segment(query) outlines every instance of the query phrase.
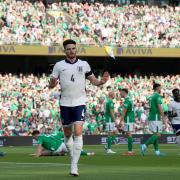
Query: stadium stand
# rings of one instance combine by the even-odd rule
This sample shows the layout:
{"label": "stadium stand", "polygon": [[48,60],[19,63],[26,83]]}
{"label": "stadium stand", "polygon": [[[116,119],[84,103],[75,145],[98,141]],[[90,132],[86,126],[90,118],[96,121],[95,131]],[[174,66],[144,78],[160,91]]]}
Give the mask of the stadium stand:
{"label": "stadium stand", "polygon": [[95,3],[82,3],[79,1],[67,2],[55,1],[57,2],[49,1],[33,1],[35,2],[27,1],[6,0],[0,2],[0,44],[38,44],[45,45],[60,44],[65,39],[70,38],[74,39],[81,44],[106,45],[117,45],[123,47],[131,46],[136,47],[180,47],[179,18],[180,8],[177,3],[172,6],[167,5],[166,1],[157,1],[161,4],[164,2],[164,6],[148,6],[146,1],[140,4],[135,1],[127,1],[131,3],[124,1],[110,1],[108,3],[89,1]]}
{"label": "stadium stand", "polygon": [[[90,0],[86,2],[78,1],[59,1],[51,0],[47,1],[9,0],[4,0],[0,2],[0,46],[0,53],[4,50],[6,55],[19,55],[16,51],[16,47],[12,46],[2,46],[11,44],[15,45],[38,45],[37,47],[62,44],[63,40],[68,38],[72,38],[80,44],[93,45],[93,47],[101,46],[105,47],[118,46],[120,51],[120,59],[121,57],[121,47],[140,47],[171,48],[175,48],[177,53],[180,43],[180,35],[179,22],[180,7],[176,1],[170,1],[168,5],[166,1],[159,0],[157,4],[152,6],[152,1],[141,0],[139,1],[114,0],[98,1]],[[1,61],[4,66],[0,67],[1,72],[7,67],[6,74],[0,73],[0,136],[29,136],[34,129],[41,129],[49,126],[57,130],[61,127],[59,112],[59,98],[58,87],[51,91],[47,89],[48,75],[43,74],[39,76],[34,74],[27,75],[31,70],[30,62],[32,57],[28,59],[28,54],[21,49],[26,46],[21,46],[20,51],[26,56],[23,60],[25,62],[22,70],[23,74],[18,73],[23,63],[17,60],[19,57],[14,58],[16,61],[10,63],[9,59],[14,59],[9,57],[4,62]],[[165,113],[167,110],[167,105],[171,98],[171,90],[180,85],[180,75],[152,76],[138,76],[134,75],[124,76],[118,75],[119,71],[103,88],[97,89],[88,84],[87,85],[88,100],[86,117],[87,121],[84,126],[84,134],[105,134],[104,117],[104,101],[109,90],[112,89],[118,92],[118,89],[123,87],[130,89],[130,93],[135,103],[136,117],[136,133],[150,133],[146,121],[149,108],[148,103],[148,98],[152,92],[152,84],[154,80],[162,84],[164,92],[164,101],[163,105]],[[116,124],[118,125],[123,101],[117,93],[115,102],[116,120]],[[38,61],[31,63],[36,66],[39,73],[44,72],[45,67],[44,64],[53,63],[51,57],[46,58],[45,63]],[[48,47],[41,55],[54,55],[49,50],[55,50]],[[129,66],[119,67],[121,72],[126,71]],[[17,76],[8,72],[14,71],[16,64]],[[103,49],[103,59],[108,53],[111,58],[112,56]],[[172,132],[171,126],[163,132]],[[164,57],[162,52],[158,52],[159,56]],[[170,67],[166,67],[161,71],[165,71]],[[150,55],[145,52],[143,57]],[[143,67],[147,75],[147,68]],[[131,53],[133,58],[136,53]],[[174,68],[178,73],[178,67]],[[43,56],[38,59],[45,59]],[[91,56],[95,52],[91,51]],[[2,60],[6,56],[1,56]],[[111,61],[111,64],[115,63]]]}
{"label": "stadium stand", "polygon": [[[58,130],[61,126],[59,114],[59,86],[51,91],[48,90],[47,85],[48,79],[49,77],[44,74],[42,76],[28,75],[23,75],[1,74],[0,77],[0,136],[29,136],[34,129],[42,129],[48,127]],[[147,114],[149,109],[148,98],[152,92],[152,81],[160,82],[163,86],[163,93],[164,97],[163,108],[166,113],[168,109],[167,105],[171,98],[171,90],[174,88],[179,86],[180,82],[180,75],[166,76],[131,76],[131,75],[123,77],[117,74],[115,77],[110,79],[106,85],[106,86],[99,89],[87,84],[88,103],[87,105],[86,122],[84,125],[84,134],[105,134],[104,119],[104,100],[109,90],[116,90],[117,93],[115,101],[116,123],[118,125],[122,107],[123,100],[119,96],[118,89],[124,87],[130,89],[130,93],[135,103],[136,121],[136,134],[146,133],[150,133],[147,124]],[[169,125],[168,129],[164,129],[164,133],[172,133],[172,127]]]}

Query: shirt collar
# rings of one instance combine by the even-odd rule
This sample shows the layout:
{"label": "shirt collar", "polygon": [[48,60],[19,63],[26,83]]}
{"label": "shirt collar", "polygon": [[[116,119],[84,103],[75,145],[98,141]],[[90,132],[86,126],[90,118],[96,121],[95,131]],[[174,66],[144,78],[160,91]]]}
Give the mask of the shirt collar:
{"label": "shirt collar", "polygon": [[70,64],[74,64],[79,60],[77,59],[72,63],[68,60],[66,59],[65,58],[65,62]]}

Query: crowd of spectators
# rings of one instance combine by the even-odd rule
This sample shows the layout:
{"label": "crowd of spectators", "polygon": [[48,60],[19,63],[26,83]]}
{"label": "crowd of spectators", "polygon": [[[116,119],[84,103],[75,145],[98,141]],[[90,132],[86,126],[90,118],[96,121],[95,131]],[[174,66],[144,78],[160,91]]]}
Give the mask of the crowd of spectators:
{"label": "crowd of spectators", "polygon": [[[26,0],[22,1],[12,0],[4,0],[0,2],[0,44],[9,44],[13,43],[18,44],[38,44],[42,45],[61,44],[64,39],[71,38],[82,44],[105,45],[116,45],[124,47],[128,46],[151,47],[180,47],[180,6],[173,7],[168,5],[164,7],[141,5],[143,6],[131,4],[127,5],[122,5],[111,3],[105,4],[101,2],[87,3],[73,2],[53,3],[45,7],[42,1],[36,1],[32,3]],[[55,21],[47,15],[48,10],[58,11],[62,13],[59,18],[55,18]]]}
{"label": "crowd of spectators", "polygon": [[[48,126],[54,130],[58,130],[62,127],[60,119],[59,100],[59,86],[51,90],[49,90],[47,86],[49,78],[50,77],[44,74],[42,76],[28,75],[24,75],[0,74],[0,136],[26,136],[31,135],[31,132],[35,129],[46,129]],[[180,86],[180,75],[154,76],[131,76],[131,75],[123,77],[121,75],[117,75],[111,78],[104,86],[96,88],[87,81],[87,102],[86,121],[84,125],[84,134],[106,134],[105,128],[104,109],[105,101],[108,93],[111,89],[116,92],[116,98],[114,99],[116,120],[117,127],[118,127],[122,109],[123,100],[120,96],[118,90],[123,87],[129,89],[130,95],[134,102],[136,119],[135,127],[135,134],[151,133],[149,130],[147,121],[149,109],[148,100],[149,96],[153,93],[152,86],[153,82],[156,81],[162,85],[163,105],[164,112],[168,112],[168,105],[172,97],[171,90]],[[170,125],[167,129],[164,129],[164,133],[172,133],[172,129]],[[116,129],[121,133],[118,128]]]}

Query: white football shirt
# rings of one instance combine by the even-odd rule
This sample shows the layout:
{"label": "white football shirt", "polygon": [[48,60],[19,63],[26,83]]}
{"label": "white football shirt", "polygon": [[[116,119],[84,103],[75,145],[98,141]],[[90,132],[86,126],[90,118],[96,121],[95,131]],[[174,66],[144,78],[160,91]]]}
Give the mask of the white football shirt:
{"label": "white football shirt", "polygon": [[172,112],[177,114],[177,116],[172,118],[172,124],[180,124],[180,102],[177,102],[173,100],[173,102],[172,100],[170,104],[169,105],[169,111],[174,111]]}
{"label": "white football shirt", "polygon": [[92,73],[91,69],[88,63],[79,59],[78,59],[73,63],[71,63],[67,60],[63,60],[56,63],[54,67],[52,72],[51,77],[58,78],[60,83],[61,88],[61,92],[60,105],[65,106],[72,107],[81,105],[85,105],[86,101],[86,94],[85,90],[86,82],[86,77],[90,76]]}

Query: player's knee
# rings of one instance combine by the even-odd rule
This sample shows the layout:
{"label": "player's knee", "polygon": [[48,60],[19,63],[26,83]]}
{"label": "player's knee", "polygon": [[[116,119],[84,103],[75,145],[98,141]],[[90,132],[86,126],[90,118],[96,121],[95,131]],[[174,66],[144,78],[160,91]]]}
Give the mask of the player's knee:
{"label": "player's knee", "polygon": [[82,132],[80,130],[79,132],[75,132],[74,135],[77,136],[82,136]]}
{"label": "player's knee", "polygon": [[77,136],[82,136],[82,125],[77,123],[78,124],[74,124],[74,135]]}
{"label": "player's knee", "polygon": [[159,138],[161,135],[161,133],[155,133],[155,136],[156,134]]}
{"label": "player's knee", "polygon": [[132,136],[131,132],[127,132],[127,136],[129,137],[133,137]]}
{"label": "player's knee", "polygon": [[64,128],[64,133],[67,138],[70,137],[71,137],[72,133],[72,129],[68,128]]}

